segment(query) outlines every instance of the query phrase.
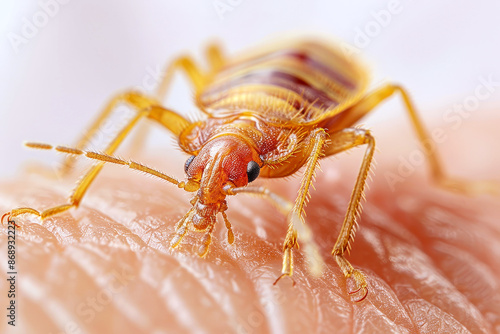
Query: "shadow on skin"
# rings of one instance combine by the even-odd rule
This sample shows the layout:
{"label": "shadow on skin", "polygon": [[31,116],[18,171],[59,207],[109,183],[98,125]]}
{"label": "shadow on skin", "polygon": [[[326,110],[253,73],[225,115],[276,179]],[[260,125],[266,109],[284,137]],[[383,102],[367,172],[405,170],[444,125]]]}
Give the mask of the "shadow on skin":
{"label": "shadow on skin", "polygon": [[[303,253],[296,250],[295,288],[287,278],[272,286],[281,269],[281,246],[286,230],[285,218],[263,200],[241,195],[229,199],[227,212],[235,234],[234,245],[227,244],[227,232],[221,220],[218,224],[208,255],[203,260],[194,254],[202,234],[188,233],[178,249],[171,251],[169,245],[177,221],[189,208],[189,195],[170,185],[116,166],[107,167],[92,187],[79,208],[48,219],[41,224],[37,219],[26,215],[16,220],[23,228],[17,231],[18,307],[17,331],[28,333],[164,333],[168,332],[253,333],[291,333],[295,332],[338,333],[490,333],[500,330],[500,234],[498,198],[486,197],[471,198],[442,191],[430,185],[424,165],[391,192],[384,177],[384,170],[396,171],[397,152],[383,147],[375,156],[378,162],[349,260],[367,275],[369,294],[364,302],[354,304],[347,292],[353,288],[351,280],[346,281],[330,254],[343,218],[359,163],[361,150],[346,158],[325,160],[315,182],[316,189],[306,210],[308,220],[326,264],[323,276],[316,278],[309,274]],[[63,203],[74,179],[62,182],[35,175],[25,176],[0,184],[0,210],[5,212],[14,207],[26,205],[41,209]],[[474,146],[463,147],[453,138],[439,148],[455,175],[478,163],[469,161],[464,151],[474,150]],[[284,196],[293,199],[300,180],[293,178],[288,181],[259,181]],[[464,138],[482,139],[477,134],[495,130],[494,124],[480,124],[463,131]],[[486,161],[484,156],[480,164],[490,175],[471,174],[477,179],[492,177],[499,161]],[[0,247],[5,265],[6,235],[0,239]],[[2,320],[0,332],[15,332]],[[163,160],[148,164],[165,170]],[[1,305],[7,305],[7,294],[1,294]],[[6,291],[6,280],[0,282],[1,291]],[[411,149],[408,144],[402,154]],[[465,164],[453,166],[454,161]]]}

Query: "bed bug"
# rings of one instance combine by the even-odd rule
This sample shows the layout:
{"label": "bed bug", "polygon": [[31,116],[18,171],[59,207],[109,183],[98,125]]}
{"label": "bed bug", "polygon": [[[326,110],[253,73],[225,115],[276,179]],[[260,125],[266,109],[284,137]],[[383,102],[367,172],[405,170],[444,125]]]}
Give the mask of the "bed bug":
{"label": "bed bug", "polygon": [[[303,221],[304,210],[308,195],[320,158],[333,155],[366,144],[366,149],[339,235],[331,252],[345,277],[354,279],[357,289],[348,293],[362,296],[356,301],[362,301],[368,295],[368,286],[364,274],[349,263],[345,256],[353,239],[365,185],[375,149],[375,141],[370,131],[355,126],[357,122],[380,103],[396,93],[401,96],[419,141],[424,144],[429,138],[405,89],[398,85],[386,84],[367,93],[368,73],[358,60],[349,57],[327,43],[308,40],[300,40],[282,44],[231,59],[226,58],[218,46],[212,45],[206,50],[210,70],[203,71],[189,56],[179,57],[169,65],[154,97],[134,91],[128,91],[113,98],[74,148],[35,143],[28,143],[29,148],[52,149],[73,155],[82,155],[98,161],[79,181],[68,203],[41,211],[30,208],[17,208],[8,213],[9,220],[21,214],[34,214],[43,219],[78,206],[87,190],[105,163],[115,163],[159,177],[195,195],[191,201],[192,207],[178,222],[171,246],[176,248],[189,230],[204,232],[198,252],[202,257],[207,254],[216,222],[216,217],[220,212],[228,230],[228,242],[233,244],[234,236],[226,212],[227,208],[226,197],[242,193],[250,193],[269,200],[287,216],[288,228],[283,245],[283,260],[281,277],[293,275],[293,251],[299,236],[306,246],[314,247]],[[177,138],[180,148],[190,155],[185,164],[186,181],[181,181],[144,165],[116,158],[113,153],[142,118],[148,118],[161,124]],[[199,120],[192,121],[161,105],[175,71],[184,72],[194,88],[195,102],[201,113]],[[126,103],[137,113],[116,135],[102,153],[86,151],[89,139],[110,116],[119,103]],[[303,171],[297,198],[292,203],[263,187],[250,185],[257,177],[280,178],[296,173],[301,167]],[[439,184],[464,191],[479,188],[467,183],[451,179],[446,176],[435,151],[423,145],[433,177]],[[69,170],[74,162],[67,156],[64,170]]]}

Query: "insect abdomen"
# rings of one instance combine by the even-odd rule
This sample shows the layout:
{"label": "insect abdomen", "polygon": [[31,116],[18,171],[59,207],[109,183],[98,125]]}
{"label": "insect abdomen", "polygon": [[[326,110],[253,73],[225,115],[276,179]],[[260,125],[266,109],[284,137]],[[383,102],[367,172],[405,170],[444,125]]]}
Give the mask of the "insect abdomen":
{"label": "insect abdomen", "polygon": [[340,107],[364,90],[365,81],[365,73],[358,66],[349,62],[340,52],[330,49],[319,43],[304,42],[294,46],[260,54],[230,63],[215,75],[205,90],[198,95],[198,100],[201,107],[216,116],[231,115],[235,113],[247,111],[257,112],[264,118],[279,122],[287,122],[293,120],[301,123],[313,121],[324,111]]}

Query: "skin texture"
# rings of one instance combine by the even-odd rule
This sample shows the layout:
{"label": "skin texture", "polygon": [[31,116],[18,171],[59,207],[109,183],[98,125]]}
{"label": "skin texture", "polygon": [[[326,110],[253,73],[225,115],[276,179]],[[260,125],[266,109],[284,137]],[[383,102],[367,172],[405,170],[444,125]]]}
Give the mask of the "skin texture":
{"label": "skin texture", "polygon": [[[286,230],[285,218],[263,199],[240,195],[228,199],[228,213],[235,235],[235,243],[229,246],[222,220],[218,223],[208,255],[201,260],[192,249],[203,234],[188,233],[178,250],[172,251],[168,247],[177,221],[189,208],[189,194],[161,181],[115,166],[106,167],[78,208],[41,222],[27,215],[16,220],[23,228],[17,231],[18,296],[17,325],[15,330],[0,321],[0,332],[25,333],[292,333],[495,333],[500,331],[500,234],[498,198],[486,196],[468,197],[447,192],[432,186],[424,165],[420,165],[392,190],[386,180],[387,171],[398,174],[399,160],[417,149],[407,131],[374,131],[380,149],[376,154],[377,165],[367,196],[349,261],[366,275],[370,292],[365,301],[356,304],[346,292],[354,288],[350,280],[346,281],[330,254],[343,218],[363,150],[322,161],[322,172],[318,172],[306,217],[326,264],[322,277],[313,277],[308,271],[305,256],[295,249],[295,288],[286,277],[276,286],[271,285],[281,270],[281,246]],[[500,165],[490,134],[495,134],[498,121],[468,122],[438,146],[446,165],[454,174],[477,179],[492,179]],[[62,180],[24,172],[18,178],[0,183],[0,211],[5,212],[12,208],[26,205],[41,209],[63,203],[77,175]],[[298,177],[285,180],[256,180],[288,198],[293,199],[299,184]],[[170,165],[183,166],[184,160],[155,158],[144,162],[167,171]],[[2,272],[6,272],[6,235],[0,239]],[[0,305],[7,305],[6,293],[1,293]],[[0,290],[7,291],[6,280],[0,280]]]}

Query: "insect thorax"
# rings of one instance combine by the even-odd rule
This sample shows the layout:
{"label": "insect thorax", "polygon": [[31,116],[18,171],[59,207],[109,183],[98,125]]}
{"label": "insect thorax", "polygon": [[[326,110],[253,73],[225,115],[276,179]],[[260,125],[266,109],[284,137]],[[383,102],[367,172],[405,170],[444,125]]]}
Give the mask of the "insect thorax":
{"label": "insect thorax", "polygon": [[289,132],[282,127],[274,125],[270,125],[263,121],[252,117],[242,116],[222,118],[208,118],[203,121],[197,122],[183,131],[179,138],[179,144],[182,149],[188,153],[196,155],[206,143],[216,138],[229,135],[238,137],[242,139],[251,147],[257,151],[260,155],[264,155],[276,149],[278,145],[278,141],[283,139],[283,132]]}

